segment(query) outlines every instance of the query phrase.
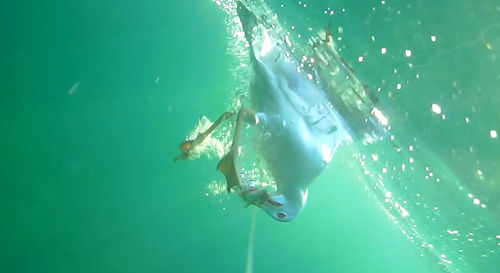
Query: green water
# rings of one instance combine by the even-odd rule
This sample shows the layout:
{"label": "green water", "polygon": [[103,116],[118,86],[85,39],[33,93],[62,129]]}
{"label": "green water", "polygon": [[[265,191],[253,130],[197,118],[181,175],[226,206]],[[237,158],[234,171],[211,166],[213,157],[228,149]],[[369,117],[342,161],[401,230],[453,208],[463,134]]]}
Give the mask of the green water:
{"label": "green water", "polygon": [[[227,52],[226,14],[210,1],[149,1],[4,1],[0,3],[0,136],[0,272],[244,272],[247,264],[249,237],[253,208],[246,208],[237,195],[207,195],[209,182],[224,180],[215,169],[217,160],[204,158],[190,162],[171,162],[178,153],[177,147],[203,114],[213,119],[225,110],[238,83],[229,72],[238,61]],[[500,186],[500,140],[491,136],[500,131],[499,95],[500,5],[495,1],[384,1],[320,1],[269,1],[285,27],[297,27],[295,32],[310,37],[330,22],[343,56],[363,81],[376,91],[379,87],[380,107],[388,116],[401,153],[388,141],[364,147],[353,145],[339,149],[329,169],[311,186],[306,210],[292,223],[279,223],[257,210],[254,237],[253,272],[494,272],[500,265]],[[441,106],[440,115],[431,111],[432,103]],[[403,218],[395,201],[410,213]],[[405,57],[405,50],[411,50],[411,56]],[[324,11],[335,10],[330,17]]]}

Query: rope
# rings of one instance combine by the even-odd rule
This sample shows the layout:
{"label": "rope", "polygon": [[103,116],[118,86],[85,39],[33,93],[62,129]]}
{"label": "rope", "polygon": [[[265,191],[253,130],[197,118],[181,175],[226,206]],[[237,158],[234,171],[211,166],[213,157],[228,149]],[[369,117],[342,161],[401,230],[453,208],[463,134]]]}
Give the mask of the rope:
{"label": "rope", "polygon": [[256,221],[256,210],[257,209],[253,208],[251,226],[250,228],[249,239],[248,247],[247,258],[245,273],[252,273],[253,271],[253,259],[254,237]]}

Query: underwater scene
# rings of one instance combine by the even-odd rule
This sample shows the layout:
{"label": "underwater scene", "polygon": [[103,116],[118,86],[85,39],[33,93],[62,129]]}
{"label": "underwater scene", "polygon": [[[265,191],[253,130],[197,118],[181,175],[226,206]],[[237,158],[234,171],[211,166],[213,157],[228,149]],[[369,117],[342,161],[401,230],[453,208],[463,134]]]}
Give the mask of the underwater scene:
{"label": "underwater scene", "polygon": [[0,24],[2,59],[0,78],[0,272],[315,272],[495,273],[500,271],[500,52],[500,1],[313,0],[309,1],[245,0],[55,1],[45,3],[38,1],[5,1],[0,4]]}

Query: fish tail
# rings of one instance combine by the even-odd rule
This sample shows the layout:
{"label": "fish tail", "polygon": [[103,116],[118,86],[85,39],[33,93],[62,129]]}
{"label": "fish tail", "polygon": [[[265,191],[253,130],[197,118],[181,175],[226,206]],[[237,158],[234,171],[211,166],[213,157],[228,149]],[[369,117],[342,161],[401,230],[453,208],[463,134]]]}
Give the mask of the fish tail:
{"label": "fish tail", "polygon": [[254,39],[253,36],[254,28],[257,24],[257,19],[255,15],[249,10],[247,8],[241,1],[237,1],[237,11],[238,17],[239,17],[242,24],[243,30],[245,34],[245,38],[251,46]]}

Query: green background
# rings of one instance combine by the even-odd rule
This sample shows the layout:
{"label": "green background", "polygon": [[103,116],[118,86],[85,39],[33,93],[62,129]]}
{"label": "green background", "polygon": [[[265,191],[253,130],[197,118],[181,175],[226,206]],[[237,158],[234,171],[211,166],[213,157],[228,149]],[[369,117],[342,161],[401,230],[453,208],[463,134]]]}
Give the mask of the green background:
{"label": "green background", "polygon": [[[225,14],[212,1],[1,1],[0,9],[0,272],[243,272],[246,264],[249,232],[253,208],[244,209],[237,195],[219,199],[205,196],[208,182],[223,179],[215,169],[216,161],[203,158],[195,162],[171,162],[178,153],[177,147],[202,114],[214,118],[224,111],[233,87],[238,84],[228,75],[235,58],[226,54]],[[290,1],[269,1],[287,26],[296,25],[299,30],[311,26],[315,32],[331,21],[334,35],[338,34],[337,26],[343,26],[342,55],[373,90],[380,88],[381,107],[388,114],[401,145],[416,145],[421,164],[403,179],[397,175],[388,178],[409,203],[418,203],[411,187],[405,189],[404,184],[412,182],[426,198],[430,208],[410,210],[412,219],[429,225],[419,225],[418,233],[444,252],[448,251],[457,258],[451,272],[493,272],[500,265],[498,229],[500,210],[499,193],[499,140],[490,137],[490,130],[500,131],[499,92],[500,6],[494,1],[420,1],[416,4],[405,1],[331,1],[309,1],[307,8]],[[367,183],[350,147],[340,149],[331,166],[310,188],[308,204],[303,214],[292,223],[279,223],[257,210],[254,250],[254,272],[438,272],[445,269],[434,258],[436,253],[423,253],[419,243],[407,239],[384,212],[387,207]],[[421,174],[426,165],[443,174],[442,187],[427,185]],[[432,103],[439,103],[447,116],[444,120],[429,110]],[[440,236],[453,227],[464,235],[455,240]],[[383,154],[391,149],[388,145],[374,145],[367,153]],[[433,220],[428,213],[432,206],[445,207],[444,211]],[[488,207],[478,208],[467,195],[469,190]],[[399,158],[387,152],[387,162],[399,162]],[[335,10],[335,16],[326,17],[323,11],[328,8]],[[404,57],[404,49],[412,49],[412,58]],[[381,46],[388,49],[386,56],[380,53]],[[365,56],[365,62],[357,62],[358,56]],[[468,247],[471,236],[477,244]],[[437,41],[432,43],[430,35],[436,35]],[[402,82],[401,91],[394,87]]]}

